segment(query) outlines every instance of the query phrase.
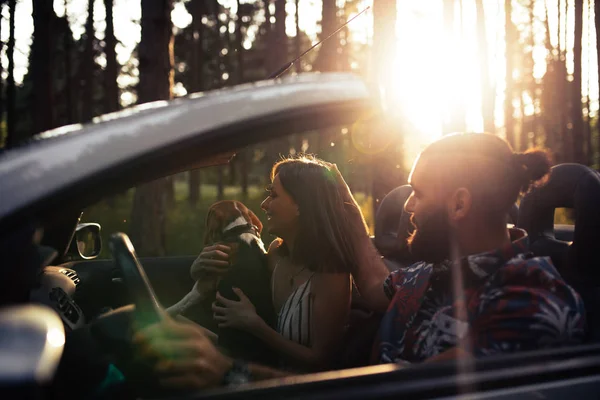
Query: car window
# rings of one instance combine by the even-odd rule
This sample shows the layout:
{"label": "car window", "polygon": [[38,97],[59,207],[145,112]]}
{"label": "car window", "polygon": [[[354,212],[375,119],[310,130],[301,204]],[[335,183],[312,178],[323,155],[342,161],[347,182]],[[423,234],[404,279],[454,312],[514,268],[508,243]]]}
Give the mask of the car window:
{"label": "car window", "polygon": [[575,221],[575,217],[574,210],[569,208],[556,208],[554,214],[554,222],[555,224],[559,224],[574,225]]}
{"label": "car window", "polygon": [[[215,201],[224,199],[241,201],[247,206],[265,223],[266,217],[259,207],[266,195],[266,187],[269,183],[269,174],[273,163],[283,157],[302,153],[313,154],[330,162],[336,163],[352,190],[363,212],[372,235],[374,231],[374,215],[373,210],[374,198],[372,194],[371,168],[373,155],[362,149],[355,127],[346,125],[336,125],[318,130],[306,131],[242,148],[226,165],[211,166],[180,173],[158,180],[164,182],[163,200],[165,205],[164,246],[158,253],[154,247],[149,251],[136,243],[135,222],[131,221],[136,205],[136,191],[140,187],[133,187],[119,194],[106,198],[83,210],[82,222],[95,222],[101,225],[103,243],[108,243],[109,236],[116,232],[126,232],[131,238],[139,256],[173,256],[198,254],[202,248],[207,210]],[[110,250],[105,244],[98,258],[103,259],[110,258]],[[403,183],[399,178],[388,183],[388,190]],[[273,238],[263,231],[263,241],[268,244]],[[144,218],[157,217],[150,212]],[[400,171],[394,167],[391,174]]]}

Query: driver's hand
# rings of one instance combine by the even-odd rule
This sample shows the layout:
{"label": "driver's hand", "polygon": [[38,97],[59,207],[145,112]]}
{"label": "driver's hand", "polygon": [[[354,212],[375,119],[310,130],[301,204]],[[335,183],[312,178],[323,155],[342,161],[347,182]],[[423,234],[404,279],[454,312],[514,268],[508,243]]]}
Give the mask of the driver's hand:
{"label": "driver's hand", "polygon": [[230,259],[231,247],[224,245],[219,244],[205,247],[192,265],[190,272],[191,276],[194,281],[198,281],[208,276],[222,276],[227,272],[230,266],[229,257]]}
{"label": "driver's hand", "polygon": [[218,386],[222,384],[225,374],[232,366],[232,360],[218,351],[206,334],[196,324],[181,323],[166,317],[165,320],[145,328],[137,332],[134,337],[134,342],[141,358],[150,364],[158,377],[160,385],[166,388],[174,389],[193,390]]}

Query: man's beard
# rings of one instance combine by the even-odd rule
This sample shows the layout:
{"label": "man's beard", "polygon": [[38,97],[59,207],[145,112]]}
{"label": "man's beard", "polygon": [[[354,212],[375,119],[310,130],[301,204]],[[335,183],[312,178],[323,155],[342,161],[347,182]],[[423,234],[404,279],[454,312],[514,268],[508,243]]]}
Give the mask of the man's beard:
{"label": "man's beard", "polygon": [[439,263],[449,259],[450,255],[450,239],[451,231],[448,218],[447,211],[443,206],[430,212],[429,215],[421,216],[417,222],[412,214],[411,218],[411,222],[416,229],[408,239],[408,243],[409,249],[414,260],[419,261],[424,261],[430,263]]}

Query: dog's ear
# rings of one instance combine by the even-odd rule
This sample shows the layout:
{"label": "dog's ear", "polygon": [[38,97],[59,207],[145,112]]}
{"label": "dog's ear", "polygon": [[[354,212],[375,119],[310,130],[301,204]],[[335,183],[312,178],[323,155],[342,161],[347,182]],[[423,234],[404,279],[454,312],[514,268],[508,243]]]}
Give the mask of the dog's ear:
{"label": "dog's ear", "polygon": [[253,225],[257,227],[259,235],[260,234],[262,233],[263,226],[261,222],[257,216],[249,209],[247,209],[248,216],[252,222]]}
{"label": "dog's ear", "polygon": [[206,220],[204,243],[205,246],[212,244],[218,241],[222,233],[224,216],[215,207],[211,207],[207,215]]}
{"label": "dog's ear", "polygon": [[261,222],[255,214],[244,204],[241,202],[237,201],[235,202],[236,207],[242,214],[242,215],[246,221],[248,221],[258,229],[258,233],[261,234],[263,227],[262,223]]}

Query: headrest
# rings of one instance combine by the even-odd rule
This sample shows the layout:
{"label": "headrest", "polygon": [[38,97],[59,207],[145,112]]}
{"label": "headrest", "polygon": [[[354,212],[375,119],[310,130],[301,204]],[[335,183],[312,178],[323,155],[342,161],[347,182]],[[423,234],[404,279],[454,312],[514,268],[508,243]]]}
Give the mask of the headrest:
{"label": "headrest", "polygon": [[382,256],[399,260],[410,258],[405,243],[412,229],[409,213],[404,212],[404,205],[412,192],[412,187],[409,185],[403,185],[389,192],[382,200],[377,211],[375,218],[375,245]]}
{"label": "headrest", "polygon": [[[597,279],[600,275],[600,253],[596,247],[600,241],[597,236],[600,231],[600,174],[586,166],[579,164],[561,164],[552,168],[548,182],[543,186],[534,189],[523,198],[519,212],[518,226],[529,233],[532,244],[532,249],[535,253],[534,246],[547,253],[554,252],[559,252],[566,249],[568,260],[564,260],[575,273],[584,279]],[[572,245],[556,239],[554,232],[554,212],[556,208],[572,208],[575,212],[575,226]]]}

